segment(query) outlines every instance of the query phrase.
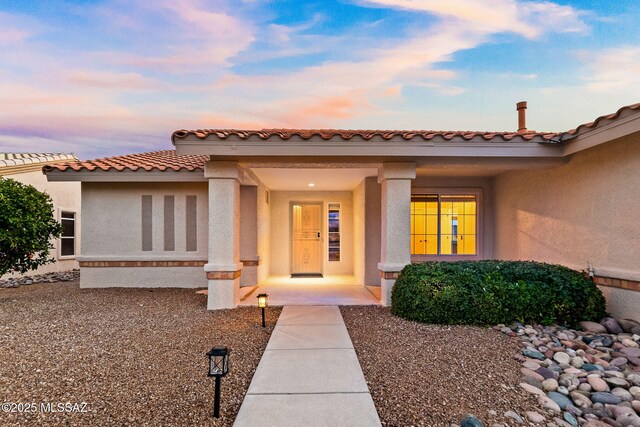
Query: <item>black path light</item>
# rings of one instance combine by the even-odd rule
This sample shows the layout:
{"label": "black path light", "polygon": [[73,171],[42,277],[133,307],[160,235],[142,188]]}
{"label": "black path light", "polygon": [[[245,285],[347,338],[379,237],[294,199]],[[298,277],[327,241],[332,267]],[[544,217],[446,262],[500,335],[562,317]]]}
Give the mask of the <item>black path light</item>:
{"label": "black path light", "polygon": [[262,327],[266,327],[265,318],[265,308],[268,307],[268,296],[265,292],[261,294],[257,295],[258,303],[258,307],[260,307],[262,311]]}
{"label": "black path light", "polygon": [[215,347],[205,354],[209,357],[209,364],[208,377],[215,377],[214,415],[215,418],[219,418],[220,400],[220,392],[221,378],[228,373],[229,367],[228,361],[231,350],[226,347]]}

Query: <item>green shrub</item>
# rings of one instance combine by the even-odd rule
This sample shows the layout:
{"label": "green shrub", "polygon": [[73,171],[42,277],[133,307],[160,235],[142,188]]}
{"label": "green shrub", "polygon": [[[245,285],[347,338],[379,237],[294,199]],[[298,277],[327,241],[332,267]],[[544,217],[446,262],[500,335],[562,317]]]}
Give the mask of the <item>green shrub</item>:
{"label": "green shrub", "polygon": [[0,276],[14,272],[24,273],[30,270],[34,270],[43,265],[55,262],[55,258],[48,254],[53,247],[51,239],[59,237],[62,229],[60,224],[55,220],[51,198],[45,193],[40,192],[33,186],[23,184],[12,179],[7,179],[0,177]]}
{"label": "green shrub", "polygon": [[407,265],[400,274],[392,291],[392,313],[400,317],[425,323],[489,325],[517,321],[525,323],[558,324],[574,326],[581,320],[599,320],[606,315],[604,297],[594,283],[580,272],[558,265],[535,262],[486,260],[482,261],[434,262]]}

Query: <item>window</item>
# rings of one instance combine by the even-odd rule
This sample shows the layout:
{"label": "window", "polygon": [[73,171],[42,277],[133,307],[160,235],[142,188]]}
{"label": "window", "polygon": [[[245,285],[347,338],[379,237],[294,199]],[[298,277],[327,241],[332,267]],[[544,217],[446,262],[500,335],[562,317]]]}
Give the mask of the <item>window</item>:
{"label": "window", "polygon": [[478,255],[477,242],[477,196],[470,194],[414,194],[411,198],[411,254],[416,255]]}
{"label": "window", "polygon": [[75,213],[73,212],[61,211],[61,219],[62,231],[60,239],[60,257],[75,256]]}
{"label": "window", "polygon": [[328,261],[340,261],[340,203],[329,203],[328,208]]}

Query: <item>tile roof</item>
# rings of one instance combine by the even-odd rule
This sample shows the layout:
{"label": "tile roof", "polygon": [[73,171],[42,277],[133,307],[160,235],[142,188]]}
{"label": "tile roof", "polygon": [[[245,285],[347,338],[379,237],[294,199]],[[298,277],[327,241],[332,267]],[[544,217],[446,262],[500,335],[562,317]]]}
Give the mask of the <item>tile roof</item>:
{"label": "tile roof", "polygon": [[564,132],[541,132],[529,131],[522,133],[516,132],[456,131],[414,130],[354,130],[332,129],[270,129],[254,130],[220,129],[177,130],[173,133],[172,140],[186,138],[191,135],[203,140],[211,136],[223,140],[232,137],[245,140],[255,136],[264,140],[275,138],[286,140],[296,137],[307,140],[317,136],[325,140],[329,140],[336,137],[342,140],[348,140],[357,137],[367,140],[377,137],[387,140],[399,137],[405,140],[410,140],[414,138],[421,138],[425,140],[441,139],[447,141],[454,139],[459,139],[467,141],[480,139],[486,141],[496,140],[507,141],[530,141],[534,139],[541,141],[557,142],[557,137],[568,136],[574,136],[578,134],[595,128],[609,121],[618,119],[623,112],[640,110],[640,103],[622,106],[617,112],[599,117],[592,122],[583,124],[574,129]]}
{"label": "tile roof", "polygon": [[156,170],[163,171],[167,170],[184,171],[204,170],[204,165],[209,156],[205,155],[177,155],[175,150],[163,150],[152,152],[110,157],[93,160],[62,163],[52,165],[48,165],[43,168],[44,171],[58,170],[63,171],[67,170],[80,171],[108,170],[127,171],[145,170],[150,171]]}
{"label": "tile roof", "polygon": [[[307,140],[317,136],[325,140],[338,139],[347,141],[355,137],[370,140],[377,137],[387,140],[398,138],[409,140],[416,138],[427,140],[440,139],[446,141],[457,140],[468,141],[472,140],[526,142],[543,142],[556,143],[575,136],[617,119],[625,112],[640,110],[640,103],[620,108],[616,113],[601,116],[592,122],[581,125],[567,132],[539,132],[529,131],[524,133],[512,132],[445,131],[409,130],[352,130],[330,129],[273,129],[251,130],[222,129],[180,130],[173,133],[172,140],[186,138],[191,135],[201,139],[211,137],[224,140],[232,137],[245,140],[254,137],[264,140],[275,138],[286,140],[296,137]],[[134,171],[142,169],[148,171],[159,170],[188,171],[203,170],[209,155],[177,155],[175,150],[162,150],[153,152],[110,157],[86,161],[76,161],[43,166],[43,171],[57,170],[88,171],[101,170]],[[6,160],[0,152],[0,166]],[[52,154],[41,154],[45,156],[56,156]]]}
{"label": "tile roof", "polygon": [[0,167],[10,167],[28,165],[34,164],[68,160],[71,161],[77,161],[76,155],[64,153],[18,153],[0,152]]}
{"label": "tile roof", "polygon": [[409,140],[416,138],[420,138],[427,141],[438,138],[447,141],[454,139],[461,139],[465,141],[480,138],[486,141],[498,139],[502,141],[529,141],[536,138],[548,141],[560,134],[553,132],[537,132],[531,131],[523,133],[513,132],[448,131],[418,130],[355,130],[333,129],[273,129],[251,130],[223,129],[201,129],[197,130],[179,130],[173,133],[172,140],[185,138],[192,135],[200,139],[205,139],[211,136],[220,139],[227,139],[231,137],[242,139],[248,139],[255,136],[263,140],[275,138],[286,140],[297,137],[307,140],[317,136],[326,141],[337,137],[341,140],[349,140],[357,136],[367,141],[377,137],[387,140],[398,138]]}
{"label": "tile roof", "polygon": [[605,124],[606,122],[618,119],[622,113],[629,111],[636,111],[640,110],[640,103],[624,106],[614,113],[597,117],[593,122],[582,124],[575,128],[566,132],[567,135],[574,136],[589,130],[594,129],[601,125]]}

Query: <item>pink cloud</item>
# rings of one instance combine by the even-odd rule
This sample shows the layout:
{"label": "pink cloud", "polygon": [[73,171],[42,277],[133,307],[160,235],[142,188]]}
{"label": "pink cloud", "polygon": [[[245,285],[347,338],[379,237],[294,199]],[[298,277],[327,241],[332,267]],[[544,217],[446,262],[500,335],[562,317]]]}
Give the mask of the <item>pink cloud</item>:
{"label": "pink cloud", "polygon": [[399,84],[394,86],[389,87],[383,91],[383,96],[388,97],[396,97],[400,95],[402,90],[402,85]]}
{"label": "pink cloud", "polygon": [[0,33],[0,45],[13,45],[21,42],[27,38],[31,34],[28,32],[23,30],[12,28],[5,28]]}
{"label": "pink cloud", "polygon": [[108,89],[131,90],[145,90],[158,88],[159,83],[138,73],[130,72],[121,73],[113,72],[108,72],[93,70],[71,70],[67,77],[68,81],[75,85],[101,88]]}
{"label": "pink cloud", "polygon": [[195,129],[202,128],[218,128],[241,129],[259,129],[271,127],[274,125],[273,124],[263,120],[238,119],[234,117],[228,117],[223,114],[204,114],[202,115],[195,115],[185,120],[180,120],[180,124],[179,128]]}
{"label": "pink cloud", "polygon": [[430,0],[363,0],[362,4],[368,4],[423,12],[436,15],[448,20],[454,20],[464,22],[459,25],[472,25],[477,30],[488,33],[511,32],[530,38],[535,38],[546,32],[582,32],[587,30],[587,26],[581,19],[581,12],[570,6],[563,6],[548,1],[530,2],[521,2],[514,0],[460,0],[452,1]]}
{"label": "pink cloud", "polygon": [[235,5],[227,6],[228,1],[220,0],[207,1],[193,0],[162,0],[151,2],[137,2],[108,0],[105,4],[83,6],[83,15],[88,20],[94,20],[108,32],[127,39],[122,48],[111,49],[107,48],[99,52],[94,52],[94,57],[106,60],[112,65],[123,66],[143,72],[154,71],[161,71],[173,73],[192,73],[209,72],[213,69],[229,66],[232,58],[249,47],[255,38],[255,29],[249,21],[240,16]]}
{"label": "pink cloud", "polygon": [[578,56],[585,64],[589,73],[585,78],[587,82],[587,88],[591,91],[605,93],[611,91],[621,90],[627,93],[635,89],[636,94],[640,87],[640,83],[637,78],[640,74],[640,47],[636,46],[624,46],[619,47],[586,52],[579,52]]}
{"label": "pink cloud", "polygon": [[21,43],[41,30],[41,26],[32,19],[24,16],[2,12],[0,10],[0,46],[7,45],[13,45]]}
{"label": "pink cloud", "polygon": [[[469,30],[463,27],[443,24],[424,33],[414,34],[411,38],[388,49],[372,48],[361,53],[365,59],[341,62],[329,62],[297,71],[275,75],[243,76],[227,74],[208,89],[217,96],[228,95],[236,98],[225,104],[229,109],[242,101],[242,110],[238,113],[266,118],[282,127],[321,126],[338,121],[370,115],[376,108],[372,101],[385,97],[385,88],[401,85],[425,86],[450,95],[460,94],[461,89],[447,83],[456,75],[451,71],[431,68],[437,63],[448,61],[455,52],[474,47],[485,40],[485,34]],[[255,94],[260,94],[260,98],[255,98]]]}

